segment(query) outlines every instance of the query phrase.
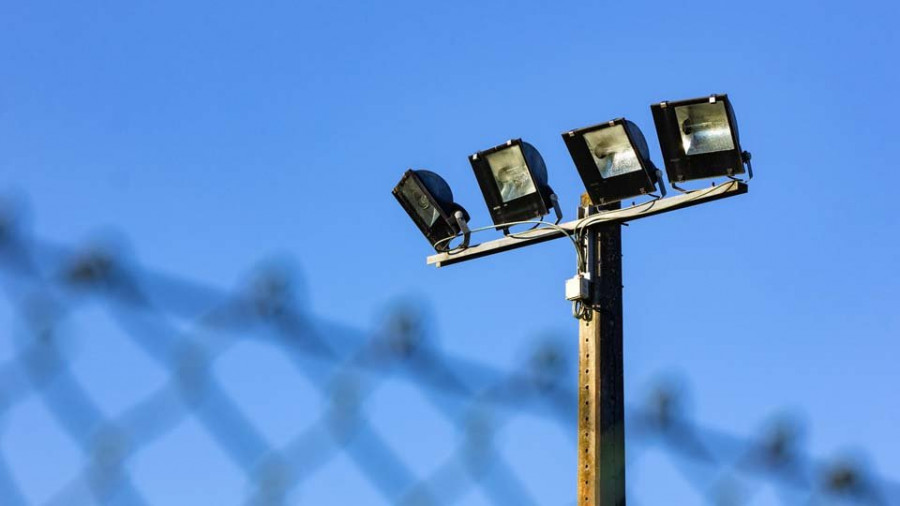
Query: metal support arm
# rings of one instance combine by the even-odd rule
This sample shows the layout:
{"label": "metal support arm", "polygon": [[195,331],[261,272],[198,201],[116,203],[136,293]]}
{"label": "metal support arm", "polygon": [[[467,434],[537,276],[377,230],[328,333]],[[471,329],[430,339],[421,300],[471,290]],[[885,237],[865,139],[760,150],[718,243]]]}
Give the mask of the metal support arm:
{"label": "metal support arm", "polygon": [[564,237],[567,233],[571,233],[587,219],[594,224],[619,224],[684,208],[746,193],[749,189],[746,183],[738,181],[730,181],[719,185],[649,202],[618,210],[604,211],[589,217],[560,224],[559,228],[541,228],[475,245],[459,251],[435,254],[427,258],[427,263],[441,267],[514,249]]}

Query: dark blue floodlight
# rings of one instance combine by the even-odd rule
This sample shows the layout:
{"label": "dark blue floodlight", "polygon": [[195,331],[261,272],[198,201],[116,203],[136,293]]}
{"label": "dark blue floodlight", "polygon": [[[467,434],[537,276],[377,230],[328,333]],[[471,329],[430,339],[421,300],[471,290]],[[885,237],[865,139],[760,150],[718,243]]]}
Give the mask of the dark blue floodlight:
{"label": "dark blue floodlight", "polygon": [[749,162],[750,154],[741,150],[737,125],[733,109],[726,94],[694,99],[654,104],[651,107],[669,180],[673,185],[685,181],[725,176],[731,177],[745,173],[744,164]]}
{"label": "dark blue floodlight", "polygon": [[444,179],[433,172],[425,170],[408,170],[394,188],[392,193],[423,234],[437,251],[448,251],[450,239],[464,233],[466,243],[468,239],[467,223],[470,217],[465,209],[454,201],[451,189]]}
{"label": "dark blue floodlight", "polygon": [[665,190],[659,178],[659,172],[650,159],[647,143],[641,131],[634,123],[623,118],[619,118],[608,122],[563,133],[562,136],[593,203],[599,205],[613,203],[632,197],[651,193],[656,190],[657,182],[664,195]]}
{"label": "dark blue floodlight", "polygon": [[[557,218],[561,217],[556,197],[549,185],[546,166],[540,154],[531,144],[516,139],[472,155],[469,159],[495,225],[500,225],[543,217],[552,209],[556,210]],[[507,233],[509,227],[501,227]]]}

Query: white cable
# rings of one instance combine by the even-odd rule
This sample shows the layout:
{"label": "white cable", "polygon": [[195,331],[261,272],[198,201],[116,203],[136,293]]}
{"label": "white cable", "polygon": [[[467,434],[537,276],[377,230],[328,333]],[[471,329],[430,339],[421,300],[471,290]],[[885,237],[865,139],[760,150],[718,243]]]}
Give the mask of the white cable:
{"label": "white cable", "polygon": [[[522,235],[549,228],[555,229],[571,240],[575,248],[578,260],[579,270],[583,272],[586,267],[584,256],[581,246],[581,237],[585,229],[595,224],[604,222],[611,215],[625,211],[633,211],[645,205],[647,207],[639,212],[647,212],[661,199],[657,198],[647,202],[626,208],[606,211],[586,217],[576,222],[571,233],[566,229],[557,224],[541,220],[527,220],[511,222],[470,229],[470,233],[474,233],[526,224],[536,224],[545,226],[521,232],[517,234],[513,233],[506,235],[514,239],[526,239],[529,237]],[[692,195],[688,202],[699,199],[720,188],[722,186],[715,186],[706,190],[695,190],[688,193]],[[458,234],[438,241],[434,246],[440,252],[440,246],[462,236]],[[455,248],[442,252],[451,255],[462,252],[467,248]]]}
{"label": "white cable", "polygon": [[[570,239],[575,247],[577,256],[579,261],[579,265],[583,265],[583,256],[577,241],[569,231],[557,224],[541,220],[526,220],[522,221],[510,222],[471,229],[469,233],[474,233],[503,228],[508,228],[512,226],[527,224],[537,224],[546,226],[521,232],[517,234],[508,234],[508,237],[515,239],[527,239],[527,237],[517,237],[517,235],[532,233],[535,231],[550,228],[554,229],[560,232]],[[438,241],[434,246],[437,249],[444,244],[456,238],[461,236],[458,234]],[[466,249],[453,249],[443,252],[449,255],[456,254]]]}

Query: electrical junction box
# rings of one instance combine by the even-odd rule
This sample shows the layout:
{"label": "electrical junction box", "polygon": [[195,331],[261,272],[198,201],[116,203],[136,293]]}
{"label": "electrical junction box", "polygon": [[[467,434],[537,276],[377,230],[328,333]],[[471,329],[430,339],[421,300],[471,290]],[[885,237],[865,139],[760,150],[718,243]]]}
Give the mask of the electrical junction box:
{"label": "electrical junction box", "polygon": [[590,281],[581,275],[576,276],[567,280],[565,285],[566,299],[570,301],[587,301],[590,297]]}

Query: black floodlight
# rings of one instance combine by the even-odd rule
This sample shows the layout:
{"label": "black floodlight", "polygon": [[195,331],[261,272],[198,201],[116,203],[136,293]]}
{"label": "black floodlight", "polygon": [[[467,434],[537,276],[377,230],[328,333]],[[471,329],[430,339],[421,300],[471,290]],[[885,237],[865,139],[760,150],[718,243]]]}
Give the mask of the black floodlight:
{"label": "black floodlight", "polygon": [[563,133],[562,136],[593,203],[599,205],[617,202],[627,198],[652,193],[658,182],[661,193],[665,194],[665,188],[659,180],[661,175],[650,159],[647,143],[641,131],[634,123],[623,118],[619,118],[608,122]]}
{"label": "black floodlight", "polygon": [[445,180],[435,173],[425,170],[407,170],[392,191],[393,194],[434,248],[438,251],[448,251],[450,239],[460,234],[464,234],[464,241],[461,247],[468,246],[469,232],[467,224],[469,216],[464,208],[454,202],[451,190]]}
{"label": "black floodlight", "polygon": [[669,181],[674,185],[678,182],[724,176],[732,177],[745,172],[744,163],[749,161],[749,154],[741,150],[735,115],[727,95],[722,94],[701,98],[672,102],[662,102],[651,106]]}
{"label": "black floodlight", "polygon": [[[500,225],[518,221],[528,220],[545,216],[551,208],[555,210],[559,221],[561,213],[556,197],[549,185],[546,166],[539,152],[532,145],[516,138],[498,146],[471,155],[469,159],[495,225]],[[508,227],[502,227],[503,231],[508,233]]]}

